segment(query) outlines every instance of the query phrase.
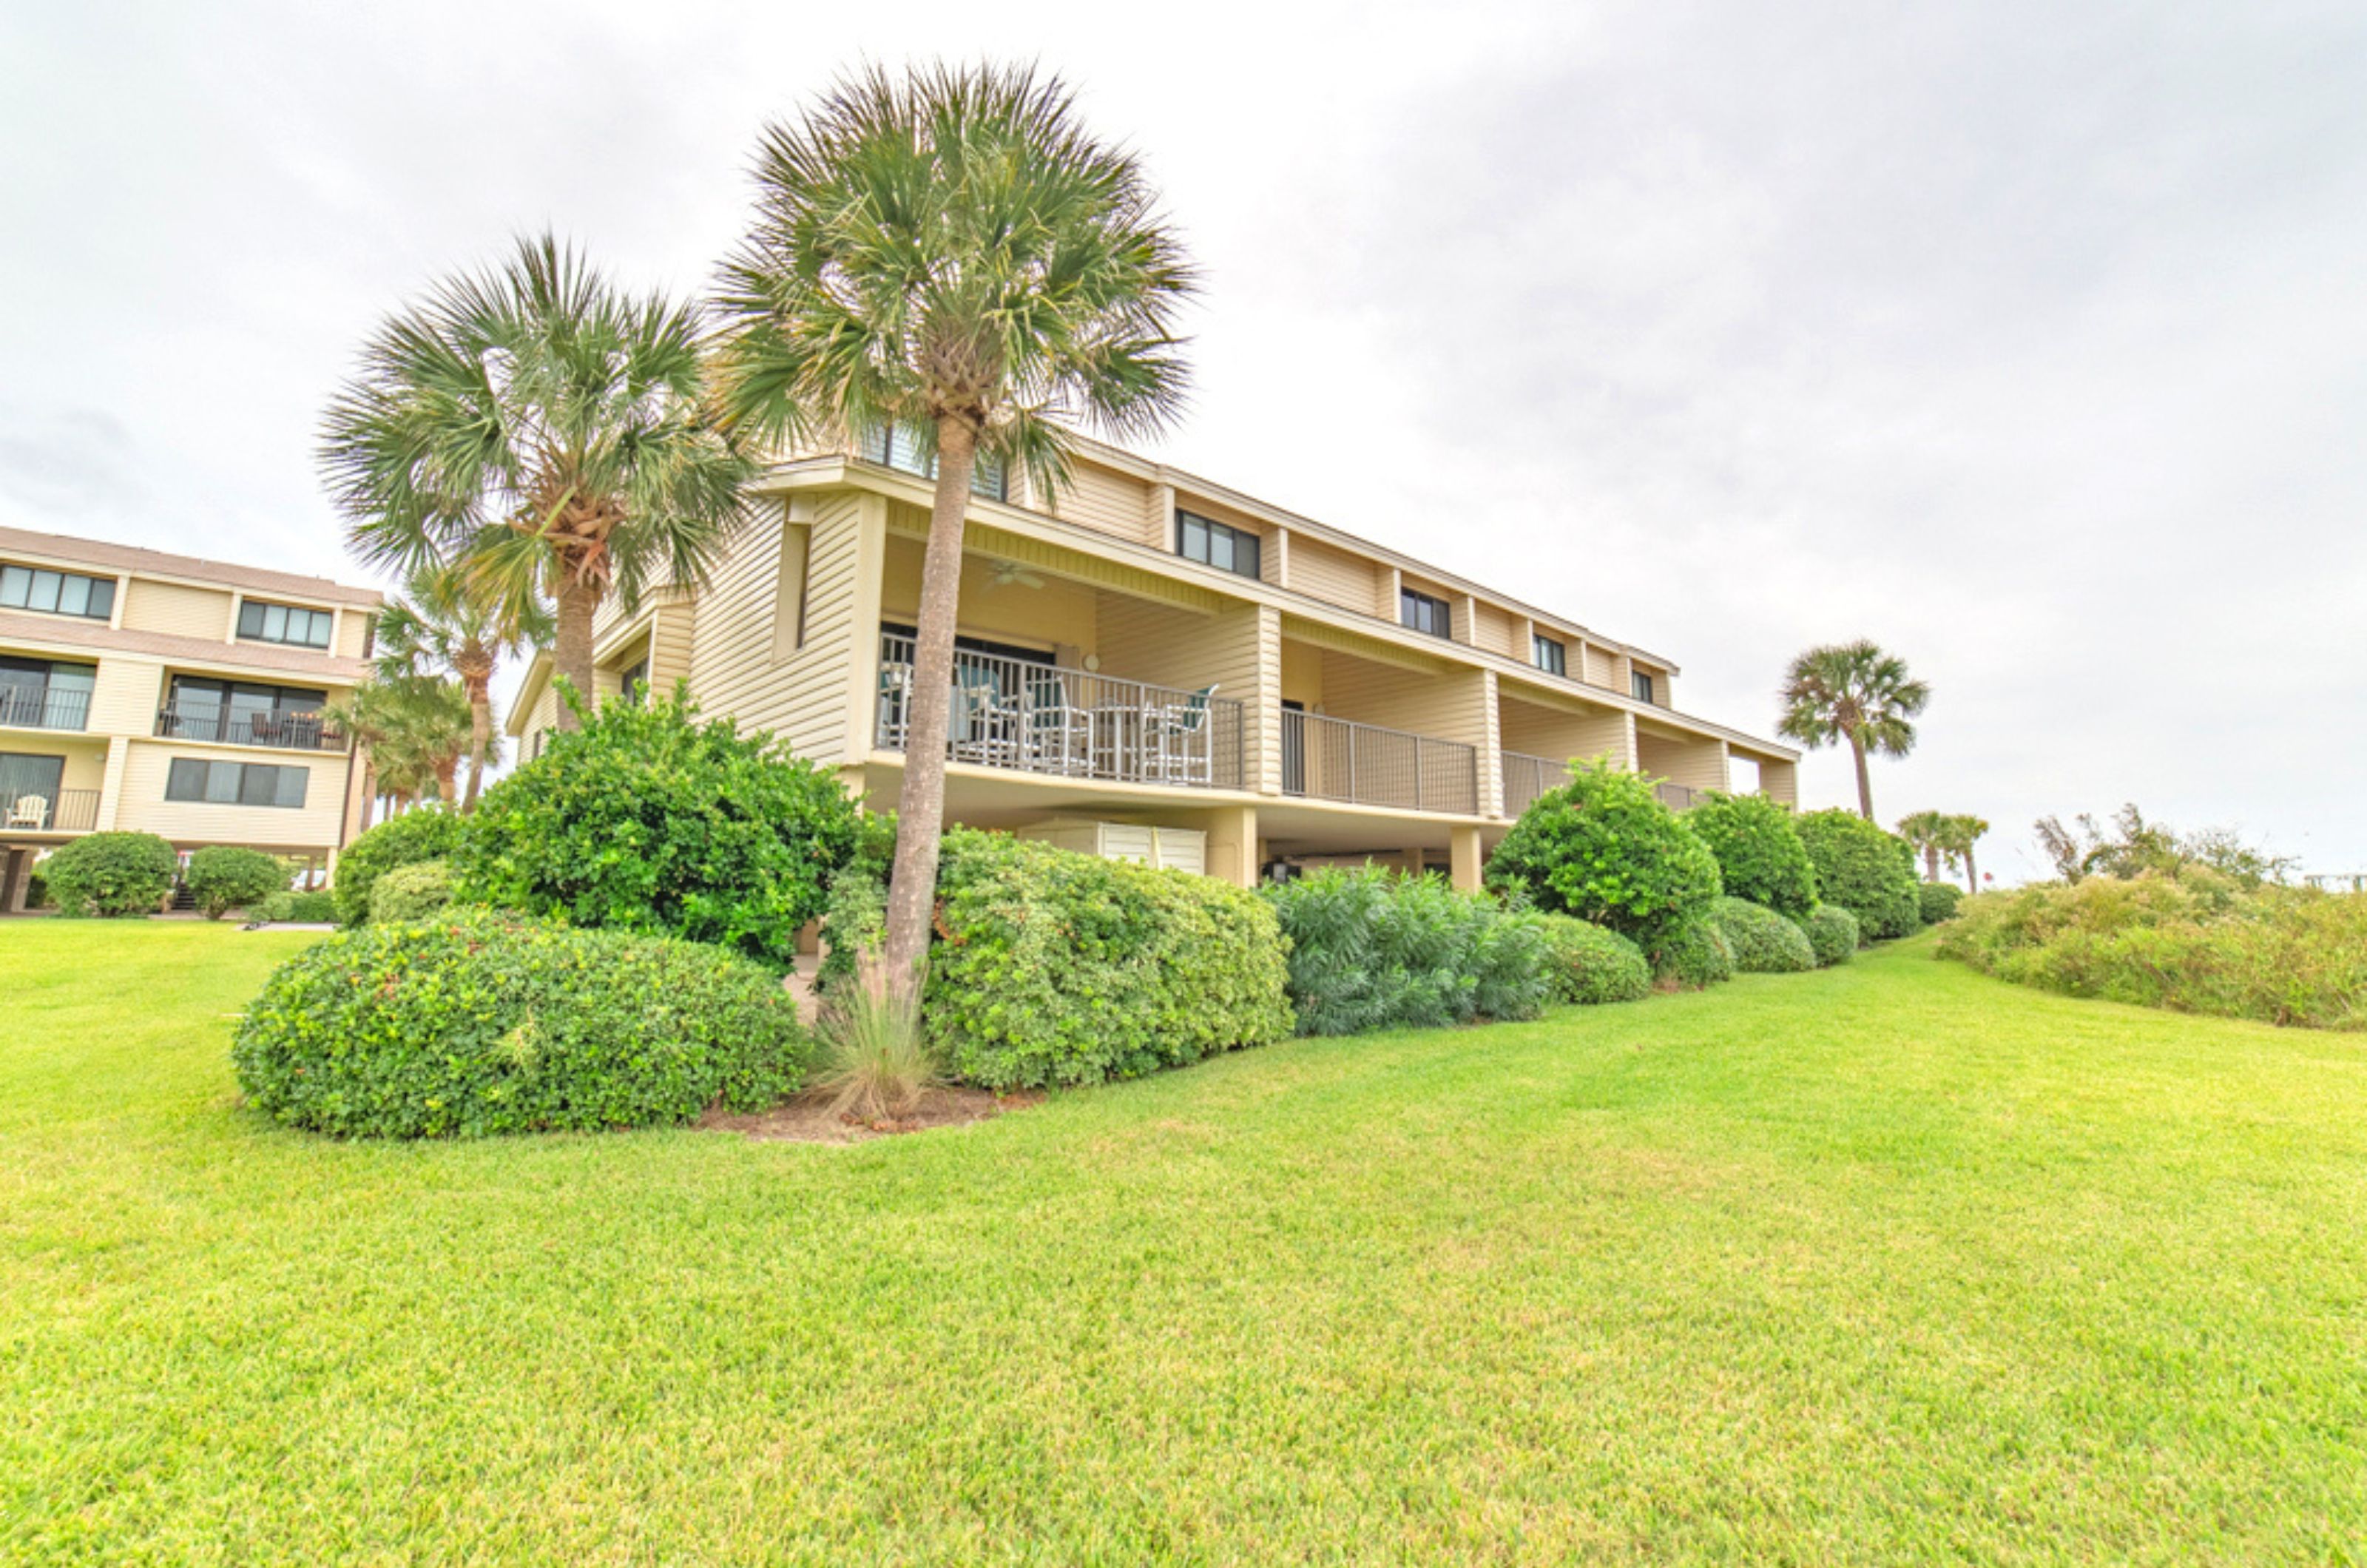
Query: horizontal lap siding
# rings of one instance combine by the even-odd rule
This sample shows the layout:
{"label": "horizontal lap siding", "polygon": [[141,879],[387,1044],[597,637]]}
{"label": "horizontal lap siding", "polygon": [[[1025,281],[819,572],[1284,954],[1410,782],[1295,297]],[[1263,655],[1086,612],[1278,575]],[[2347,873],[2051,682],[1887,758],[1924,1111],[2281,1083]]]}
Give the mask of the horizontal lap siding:
{"label": "horizontal lap siding", "polygon": [[[346,785],[348,760],[344,753],[309,755],[255,748],[193,746],[167,741],[134,741],[129,749],[116,816],[118,829],[153,832],[177,841],[327,847],[337,841]],[[166,801],[165,789],[171,761],[185,757],[307,769],[306,806],[295,809]]]}
{"label": "horizontal lap siding", "polygon": [[805,645],[776,660],[775,635],[784,512],[777,507],[740,536],[698,609],[698,637],[692,649],[691,681],[694,693],[708,714],[731,718],[742,730],[772,730],[800,755],[831,763],[845,759],[854,665],[870,663],[877,626],[857,626],[864,508],[860,495],[837,491],[816,498],[811,517],[807,570]]}
{"label": "horizontal lap siding", "polygon": [[1165,545],[1165,518],[1153,516],[1150,485],[1116,472],[1081,463],[1075,466],[1070,483],[1059,496],[1052,514],[1069,522],[1134,543],[1160,547]]}
{"label": "horizontal lap siding", "polygon": [[1278,667],[1279,617],[1254,605],[1242,605],[1211,617],[1104,592],[1101,597],[1097,638],[1103,675],[1193,690],[1216,684],[1216,697],[1243,704],[1243,778],[1255,789],[1267,768],[1270,747],[1263,708],[1276,701],[1266,672]]}
{"label": "horizontal lap siding", "polygon": [[1558,765],[1572,760],[1590,760],[1606,755],[1622,767],[1631,766],[1626,715],[1610,712],[1586,714],[1557,712],[1513,701],[1503,704],[1501,720],[1501,741],[1504,750],[1544,758]]}
{"label": "horizontal lap siding", "polygon": [[1647,773],[1696,790],[1727,788],[1724,746],[1716,739],[1681,740],[1642,732],[1637,737],[1638,766]]}
{"label": "horizontal lap siding", "polygon": [[661,693],[670,692],[676,682],[689,678],[697,613],[695,601],[682,600],[665,604],[657,611],[652,629],[651,680],[652,689]]}
{"label": "horizontal lap siding", "polygon": [[120,623],[124,627],[227,642],[232,627],[232,594],[226,590],[209,590],[136,578],[129,585]]}
{"label": "horizontal lap siding", "polygon": [[1379,590],[1375,563],[1301,534],[1293,536],[1289,547],[1290,586],[1296,591],[1359,614],[1376,614]]}

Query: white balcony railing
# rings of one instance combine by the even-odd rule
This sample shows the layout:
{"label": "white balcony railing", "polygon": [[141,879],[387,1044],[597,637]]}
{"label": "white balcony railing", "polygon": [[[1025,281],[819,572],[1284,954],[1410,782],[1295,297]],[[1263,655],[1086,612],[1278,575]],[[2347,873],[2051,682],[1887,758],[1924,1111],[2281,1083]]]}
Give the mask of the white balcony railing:
{"label": "white balcony railing", "polygon": [[[957,649],[947,747],[948,760],[1039,774],[1206,788],[1239,789],[1243,780],[1243,705],[1207,687],[1197,691],[1061,668],[1016,658]],[[883,633],[875,740],[880,750],[903,751],[908,739],[914,640],[899,633]]]}

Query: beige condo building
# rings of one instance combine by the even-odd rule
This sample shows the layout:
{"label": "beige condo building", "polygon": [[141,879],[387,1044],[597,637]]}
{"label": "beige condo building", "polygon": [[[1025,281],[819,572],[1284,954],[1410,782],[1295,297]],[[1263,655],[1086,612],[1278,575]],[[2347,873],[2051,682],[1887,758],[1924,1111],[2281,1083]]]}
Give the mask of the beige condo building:
{"label": "beige condo building", "polygon": [[379,592],[319,579],[101,542],[0,527],[0,909],[21,909],[31,868],[51,849],[85,833],[119,829],[154,832],[185,852],[207,844],[235,844],[327,863],[356,827],[362,780],[350,743],[322,717],[322,709],[365,680]]}
{"label": "beige condo building", "polygon": [[[1248,884],[1276,867],[1346,861],[1444,869],[1461,887],[1478,886],[1486,853],[1569,760],[1605,757],[1663,780],[1662,796],[1681,807],[1701,790],[1743,788],[1795,802],[1797,752],[1680,709],[1675,662],[1577,621],[1173,468],[1088,443],[1066,493],[1040,505],[1016,476],[980,474],[968,518],[946,795],[948,819],[1174,864]],[[738,536],[704,592],[660,591],[629,615],[612,600],[595,632],[600,696],[684,680],[705,712],[782,736],[798,753],[832,766],[876,809],[897,805],[931,482],[911,443],[891,431],[776,465],[763,480],[760,519]],[[557,713],[547,659],[537,660],[507,726],[530,756]]]}

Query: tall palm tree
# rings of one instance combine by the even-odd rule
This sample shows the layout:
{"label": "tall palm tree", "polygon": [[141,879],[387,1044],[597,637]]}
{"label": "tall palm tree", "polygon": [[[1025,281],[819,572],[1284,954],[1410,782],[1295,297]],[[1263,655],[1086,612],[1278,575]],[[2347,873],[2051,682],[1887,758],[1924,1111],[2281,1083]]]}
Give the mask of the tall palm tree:
{"label": "tall palm tree", "polygon": [[723,268],[719,305],[728,327],[719,376],[726,415],[758,439],[909,428],[936,470],[918,616],[913,686],[884,957],[895,985],[917,987],[925,961],[943,815],[949,701],[964,525],[975,465],[982,458],[1024,472],[1045,501],[1068,479],[1071,425],[1086,422],[1120,439],[1154,433],[1181,411],[1185,376],[1172,321],[1195,278],[1137,161],[1084,130],[1068,88],[1025,66],[924,69],[900,80],[878,68],[841,81],[800,123],[768,127],[758,152],[753,231]]}
{"label": "tall palm tree", "polygon": [[1952,823],[1956,819],[1934,810],[1925,810],[1902,818],[1896,825],[1897,834],[1923,855],[1927,883],[1938,883],[1941,875],[1941,859],[1943,850],[1949,850],[1952,840]]}
{"label": "tall palm tree", "polygon": [[1931,695],[1929,685],[1909,676],[1905,660],[1886,653],[1868,639],[1813,649],[1797,655],[1788,669],[1780,695],[1784,707],[1778,732],[1812,749],[1845,740],[1852,751],[1862,817],[1874,821],[1868,752],[1904,757],[1915,744],[1916,733],[1909,720],[1922,712]]}
{"label": "tall palm tree", "polygon": [[[491,274],[457,276],[384,323],[363,349],[360,370],[331,404],[323,423],[322,465],[355,549],[367,562],[408,572],[432,561],[461,562],[555,603],[554,667],[584,693],[594,690],[592,626],[599,603],[613,591],[631,608],[653,580],[697,586],[744,513],[741,488],[754,465],[708,415],[702,318],[693,306],[624,294],[570,248],[547,236],[522,241],[506,265]],[[562,708],[559,724],[572,728],[577,716]]]}
{"label": "tall palm tree", "polygon": [[1953,860],[1960,857],[1965,868],[1968,893],[1978,893],[1979,887],[1975,858],[1975,844],[1990,830],[1992,826],[1986,820],[1973,815],[1953,815],[1943,818],[1944,846]]}
{"label": "tall palm tree", "polygon": [[402,596],[380,615],[377,624],[377,667],[381,676],[395,678],[448,671],[459,680],[470,705],[471,723],[469,775],[460,809],[471,811],[480,793],[493,739],[492,682],[501,658],[551,639],[553,618],[530,582],[521,582],[515,576],[472,571],[465,565],[436,563],[413,571]]}
{"label": "tall palm tree", "polygon": [[366,683],[325,710],[325,716],[363,746],[371,775],[370,796],[385,795],[406,806],[425,798],[453,799],[459,762],[472,749],[473,719],[468,697],[458,681],[425,675],[394,675]]}

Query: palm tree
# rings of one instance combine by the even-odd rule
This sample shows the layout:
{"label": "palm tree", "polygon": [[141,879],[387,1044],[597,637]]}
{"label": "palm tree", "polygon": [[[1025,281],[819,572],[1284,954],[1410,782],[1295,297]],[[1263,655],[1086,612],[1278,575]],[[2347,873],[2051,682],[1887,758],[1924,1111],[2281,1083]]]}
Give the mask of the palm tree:
{"label": "palm tree", "polygon": [[1136,160],[1086,133],[1067,87],[1025,67],[935,67],[898,81],[878,68],[841,81],[799,124],[768,127],[758,151],[757,210],[751,233],[723,268],[719,306],[728,326],[719,379],[726,415],[757,439],[908,428],[935,468],[884,958],[896,986],[918,987],[925,961],[944,807],[944,775],[965,516],[975,466],[981,458],[1026,474],[1039,499],[1049,500],[1069,478],[1070,426],[1082,420],[1120,439],[1154,433],[1181,411],[1184,376],[1172,321],[1195,279]]}
{"label": "palm tree", "polygon": [[530,585],[512,577],[472,571],[465,566],[437,563],[412,572],[402,597],[381,614],[377,623],[378,669],[381,676],[395,678],[448,671],[459,679],[471,712],[470,772],[460,809],[471,810],[479,795],[492,745],[493,716],[490,687],[500,658],[550,640],[553,617]]}
{"label": "palm tree", "polygon": [[[600,601],[615,591],[630,609],[653,580],[697,586],[744,513],[740,486],[755,470],[738,445],[708,417],[702,320],[694,307],[620,292],[572,249],[547,236],[525,241],[498,272],[455,276],[385,323],[364,348],[360,370],[332,403],[323,423],[322,465],[355,549],[368,563],[409,572],[438,559],[510,581],[509,592],[546,594],[556,605],[553,664],[583,692],[594,691],[592,626]],[[573,728],[577,716],[562,708],[559,724]]]}
{"label": "palm tree", "polygon": [[1896,831],[1923,856],[1927,883],[1936,883],[1940,880],[1942,852],[1950,848],[1951,825],[1955,819],[1937,811],[1926,810],[1901,818],[1896,826]]}
{"label": "palm tree", "polygon": [[1961,857],[1965,872],[1968,893],[1977,893],[1979,888],[1975,858],[1975,844],[1990,830],[1991,825],[1986,820],[1973,815],[1954,815],[1943,818],[1943,846],[1953,859]]}
{"label": "palm tree", "polygon": [[[325,716],[364,747],[371,777],[368,796],[387,795],[406,806],[426,798],[453,799],[459,761],[471,751],[474,728],[472,709],[463,688],[457,681],[424,675],[397,675],[366,683],[325,710]],[[499,761],[495,741],[490,760]]]}
{"label": "palm tree", "polygon": [[1929,685],[1909,677],[1906,662],[1863,639],[1852,643],[1808,649],[1790,664],[1780,696],[1784,707],[1778,732],[1813,749],[1846,739],[1853,754],[1862,817],[1874,820],[1867,759],[1869,750],[1902,757],[1912,749],[1917,736],[1909,719],[1922,712],[1931,695]]}

